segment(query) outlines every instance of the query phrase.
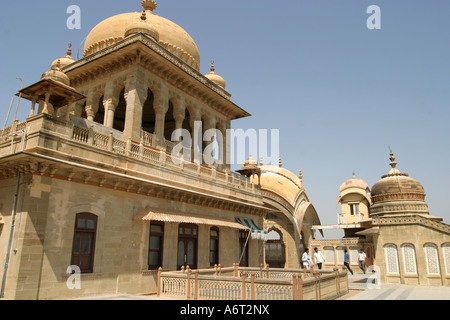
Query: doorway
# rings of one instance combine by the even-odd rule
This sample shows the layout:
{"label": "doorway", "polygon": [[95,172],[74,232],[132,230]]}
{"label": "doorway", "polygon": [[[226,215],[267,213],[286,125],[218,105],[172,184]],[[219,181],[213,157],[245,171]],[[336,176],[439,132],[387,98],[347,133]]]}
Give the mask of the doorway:
{"label": "doorway", "polygon": [[184,267],[188,266],[192,269],[197,269],[197,262],[198,236],[198,226],[191,224],[181,224],[179,227],[178,248],[177,261],[177,269],[180,270],[184,265]]}

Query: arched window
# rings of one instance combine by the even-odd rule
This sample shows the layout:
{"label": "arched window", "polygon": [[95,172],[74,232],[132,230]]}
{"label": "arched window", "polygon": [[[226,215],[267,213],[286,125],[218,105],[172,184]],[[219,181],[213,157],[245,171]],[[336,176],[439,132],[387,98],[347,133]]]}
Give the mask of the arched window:
{"label": "arched window", "polygon": [[219,264],[219,228],[216,227],[212,227],[210,231],[210,266],[214,268],[214,265]]}
{"label": "arched window", "polygon": [[438,253],[436,245],[432,244],[426,244],[424,247],[426,257],[428,274],[440,274],[439,270],[439,266]]}
{"label": "arched window", "polygon": [[414,246],[410,244],[406,244],[402,245],[403,256],[404,268],[405,274],[417,274],[417,270],[415,252]]}
{"label": "arched window", "polygon": [[397,247],[392,244],[388,244],[384,246],[385,252],[386,265],[387,273],[397,274],[399,273],[398,260],[398,256]]}
{"label": "arched window", "polygon": [[450,274],[450,243],[446,243],[442,245],[442,249],[444,258],[444,261],[446,269],[446,273],[447,275]]}
{"label": "arched window", "polygon": [[94,261],[95,247],[97,228],[98,216],[88,213],[80,213],[76,215],[73,245],[72,253],[71,264],[79,267],[82,273],[92,273],[94,268]]}

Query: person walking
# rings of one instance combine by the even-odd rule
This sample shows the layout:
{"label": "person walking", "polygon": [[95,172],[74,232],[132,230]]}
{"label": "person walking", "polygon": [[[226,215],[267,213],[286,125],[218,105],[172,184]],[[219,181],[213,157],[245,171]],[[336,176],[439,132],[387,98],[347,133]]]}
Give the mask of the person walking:
{"label": "person walking", "polygon": [[365,275],[366,272],[366,264],[365,262],[367,257],[363,249],[360,249],[360,251],[358,261],[360,269],[362,270]]}
{"label": "person walking", "polygon": [[302,260],[303,266],[306,270],[310,270],[310,267],[313,263],[311,258],[309,254],[309,249],[307,248],[306,247],[305,251],[302,256]]}
{"label": "person walking", "polygon": [[320,250],[319,251],[317,247],[315,248],[314,249],[315,253],[314,254],[314,261],[317,265],[320,271],[322,269],[322,265],[325,261],[325,258]]}
{"label": "person walking", "polygon": [[350,267],[350,257],[346,249],[344,249],[344,264],[353,276],[353,272],[351,268]]}

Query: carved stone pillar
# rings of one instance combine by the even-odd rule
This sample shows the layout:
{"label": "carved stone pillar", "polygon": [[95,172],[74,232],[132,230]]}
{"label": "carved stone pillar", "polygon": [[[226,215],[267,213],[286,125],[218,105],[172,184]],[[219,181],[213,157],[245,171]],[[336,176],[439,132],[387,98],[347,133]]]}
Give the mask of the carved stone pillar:
{"label": "carved stone pillar", "polygon": [[173,114],[175,121],[175,129],[182,129],[184,120],[185,120],[186,114],[186,108],[183,106],[180,105],[174,108],[174,114]]}
{"label": "carved stone pillar", "polygon": [[218,145],[219,151],[218,157],[219,163],[218,169],[224,171],[226,171],[226,163],[227,165],[226,158],[226,140],[227,142],[226,135],[226,125],[222,122],[218,122],[217,124],[217,128],[220,133],[217,138]]}
{"label": "carved stone pillar", "polygon": [[119,103],[120,95],[120,91],[115,89],[114,84],[112,83],[108,83],[106,88],[104,97],[103,101],[104,111],[105,109],[104,120],[104,125],[108,127],[113,128],[114,124],[114,120],[115,112]]}
{"label": "carved stone pillar", "polygon": [[49,101],[51,96],[51,92],[49,91],[48,90],[45,94],[44,106],[43,107],[42,113],[47,114],[49,114]]}
{"label": "carved stone pillar", "polygon": [[143,107],[146,100],[148,91],[144,84],[144,77],[143,73],[136,72],[136,74],[133,74],[128,80],[126,84],[125,92],[126,108],[126,115],[124,131],[124,139],[130,139],[134,141],[140,141],[142,125]]}
{"label": "carved stone pillar", "polygon": [[224,161],[223,170],[230,172],[231,172],[231,163],[232,159],[230,157],[232,153],[231,152],[231,139],[230,134],[231,124],[231,120],[228,119],[222,123],[223,129],[224,129],[223,136],[223,157]]}
{"label": "carved stone pillar", "polygon": [[90,91],[87,97],[86,105],[85,109],[87,117],[87,120],[92,121],[94,121],[96,115],[98,111],[98,108],[99,98],[96,97],[96,93]]}
{"label": "carved stone pillar", "polygon": [[165,120],[166,114],[168,110],[168,105],[169,104],[165,105],[161,103],[160,104],[156,104],[154,105],[155,117],[155,132],[154,147],[158,147],[165,148],[165,137],[164,133],[165,125]]}
{"label": "carved stone pillar", "polygon": [[[207,141],[203,141],[203,153],[209,157],[213,155],[213,149],[212,151],[214,139],[215,133],[212,137],[209,133],[206,137],[205,135],[205,134],[208,130],[212,130],[216,129],[216,120],[213,118],[210,117],[206,118],[204,122],[203,134],[202,141],[205,137]],[[208,161],[215,161],[212,159],[208,159],[207,164],[212,165],[214,164],[212,163],[208,163]],[[207,159],[203,159],[204,161]]]}
{"label": "carved stone pillar", "polygon": [[104,109],[105,109],[104,125],[110,128],[113,128],[114,124],[114,120],[115,112],[117,108],[119,101],[119,99],[112,97],[103,100]]}
{"label": "carved stone pillar", "polygon": [[33,117],[35,113],[35,111],[36,103],[38,102],[38,98],[34,98],[33,97],[32,104],[30,112],[29,117]]}
{"label": "carved stone pillar", "polygon": [[191,154],[191,161],[201,162],[202,160],[202,139],[201,119],[201,115],[197,110],[190,115],[191,139],[192,137]]}

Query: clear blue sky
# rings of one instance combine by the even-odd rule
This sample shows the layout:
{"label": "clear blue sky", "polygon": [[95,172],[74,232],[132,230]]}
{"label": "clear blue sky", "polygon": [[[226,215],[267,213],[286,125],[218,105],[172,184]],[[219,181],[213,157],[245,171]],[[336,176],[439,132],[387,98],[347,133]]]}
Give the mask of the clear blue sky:
{"label": "clear blue sky", "polygon": [[[450,211],[446,200],[449,191],[450,127],[450,23],[450,1],[446,0],[339,0],[281,0],[277,1],[257,0],[159,0],[156,13],[179,24],[195,39],[201,54],[201,73],[208,73],[211,59],[216,60],[216,72],[224,77],[234,102],[252,114],[251,118],[235,121],[233,128],[281,129],[280,151],[284,167],[296,173],[302,168],[307,192],[324,224],[336,224],[336,201],[341,183],[352,176],[353,170],[371,186],[390,170],[388,145],[392,147],[397,157],[398,168],[423,184],[431,214],[443,217],[446,223],[450,223]],[[22,77],[26,86],[36,82],[54,59],[64,56],[68,42],[73,42],[73,55],[76,59],[79,47],[82,56],[82,41],[96,24],[115,14],[141,10],[140,0],[50,1],[0,2],[0,12],[2,48],[0,55],[0,122],[2,127],[12,97],[21,86],[16,77]],[[74,4],[81,8],[81,30],[66,29],[67,7]],[[381,7],[381,30],[367,30],[367,8],[370,4]],[[20,105],[19,119],[25,119],[31,105],[27,102]]]}

